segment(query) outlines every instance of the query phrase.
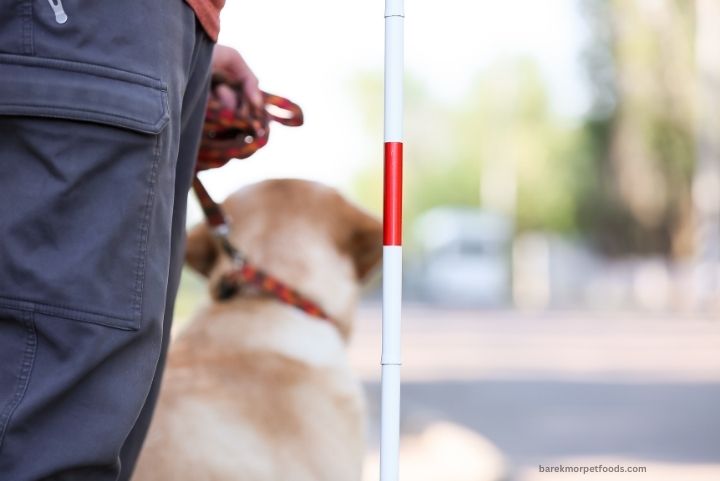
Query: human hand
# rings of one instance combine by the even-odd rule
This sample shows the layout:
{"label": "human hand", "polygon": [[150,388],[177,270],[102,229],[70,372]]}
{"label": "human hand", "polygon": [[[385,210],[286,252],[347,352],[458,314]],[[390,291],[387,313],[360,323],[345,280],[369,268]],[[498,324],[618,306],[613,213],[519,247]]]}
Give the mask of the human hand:
{"label": "human hand", "polygon": [[222,75],[231,81],[242,85],[243,99],[238,99],[234,90],[226,85],[219,85],[214,91],[214,93],[225,107],[233,110],[237,108],[239,103],[244,100],[250,103],[255,109],[263,109],[263,97],[258,85],[258,80],[243,58],[238,51],[231,47],[220,45],[216,45],[213,52],[212,63],[212,73]]}

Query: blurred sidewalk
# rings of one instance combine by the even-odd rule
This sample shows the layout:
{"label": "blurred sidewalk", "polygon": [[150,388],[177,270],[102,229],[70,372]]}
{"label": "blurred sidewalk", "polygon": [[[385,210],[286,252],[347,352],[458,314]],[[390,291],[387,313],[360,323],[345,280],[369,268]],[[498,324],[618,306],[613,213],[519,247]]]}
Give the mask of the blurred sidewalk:
{"label": "blurred sidewalk", "polygon": [[[403,380],[410,381],[539,378],[543,379],[646,382],[655,381],[698,382],[720,382],[720,319],[696,318],[680,315],[665,315],[564,312],[481,311],[443,310],[422,306],[405,308],[403,315]],[[366,305],[360,310],[351,344],[351,358],[355,368],[365,380],[374,381],[379,375],[381,316],[381,306]]]}
{"label": "blurred sidewalk", "polygon": [[[511,479],[526,481],[546,480],[667,479],[720,480],[720,321],[677,316],[612,315],[608,314],[447,311],[408,306],[404,314],[403,433],[410,436],[439,421],[448,421],[465,427],[492,441],[507,458]],[[351,349],[351,360],[367,385],[371,418],[370,442],[377,448],[380,306],[365,306],[361,311]],[[591,475],[538,472],[537,465],[647,465],[648,473]]]}

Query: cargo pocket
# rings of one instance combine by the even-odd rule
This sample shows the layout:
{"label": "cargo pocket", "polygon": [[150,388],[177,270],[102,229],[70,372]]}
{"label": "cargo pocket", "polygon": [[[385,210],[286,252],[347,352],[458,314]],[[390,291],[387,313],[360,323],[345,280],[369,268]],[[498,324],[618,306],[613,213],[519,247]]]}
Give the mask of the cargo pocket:
{"label": "cargo pocket", "polygon": [[[155,187],[169,169],[160,165],[164,130],[169,121],[167,86],[159,80],[142,75],[97,65],[7,54],[0,54],[0,248],[0,307],[4,306],[128,329],[136,329],[143,315],[143,296],[147,286],[148,241],[154,221],[168,216],[157,216]],[[168,262],[162,260],[154,269],[153,286],[157,295],[164,293],[162,270]]]}

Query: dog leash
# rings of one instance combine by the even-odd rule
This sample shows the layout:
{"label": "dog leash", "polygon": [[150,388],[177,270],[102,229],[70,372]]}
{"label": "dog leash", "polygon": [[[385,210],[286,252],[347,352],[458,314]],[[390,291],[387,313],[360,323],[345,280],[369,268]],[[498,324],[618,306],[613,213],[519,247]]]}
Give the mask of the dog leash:
{"label": "dog leash", "polygon": [[[270,122],[274,121],[287,126],[299,126],[303,124],[303,113],[298,105],[284,98],[263,92],[263,108],[255,108],[246,102],[240,102],[236,110],[227,108],[215,97],[211,95],[208,102],[198,157],[192,186],[201,206],[207,221],[224,251],[233,261],[234,268],[222,276],[220,282],[220,300],[226,300],[250,288],[275,298],[286,304],[293,306],[315,317],[336,324],[321,307],[285,283],[249,262],[245,254],[229,240],[229,222],[220,205],[215,202],[204,187],[198,175],[200,171],[222,167],[234,158],[246,159],[268,143]],[[242,99],[242,86],[230,82],[219,76],[214,76],[211,85],[212,91],[223,83],[234,90],[238,100]]]}

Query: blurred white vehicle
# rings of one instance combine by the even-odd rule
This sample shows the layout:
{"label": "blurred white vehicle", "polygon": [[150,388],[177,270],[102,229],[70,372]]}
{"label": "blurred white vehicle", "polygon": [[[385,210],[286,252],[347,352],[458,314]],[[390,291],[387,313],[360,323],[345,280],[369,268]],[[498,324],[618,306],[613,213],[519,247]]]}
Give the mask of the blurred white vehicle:
{"label": "blurred white vehicle", "polygon": [[414,227],[415,242],[421,249],[420,265],[415,279],[409,279],[417,288],[421,297],[427,301],[447,305],[500,307],[511,301],[511,247],[513,228],[510,219],[505,216],[475,208],[443,207],[430,210],[419,218]]}

